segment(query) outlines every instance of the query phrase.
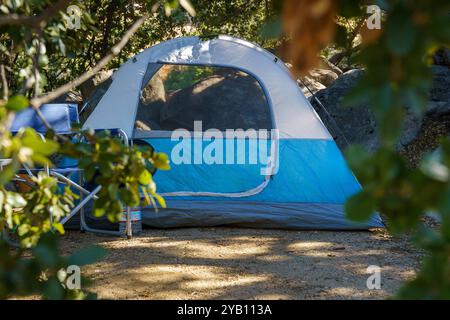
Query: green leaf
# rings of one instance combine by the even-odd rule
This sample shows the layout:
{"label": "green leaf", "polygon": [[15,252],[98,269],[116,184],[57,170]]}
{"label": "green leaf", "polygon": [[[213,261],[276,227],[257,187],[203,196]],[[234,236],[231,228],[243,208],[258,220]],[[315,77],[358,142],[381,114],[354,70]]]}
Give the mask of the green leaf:
{"label": "green leaf", "polygon": [[413,238],[414,243],[421,248],[429,250],[439,250],[445,248],[445,242],[442,236],[439,235],[436,231],[424,226],[420,226],[417,231]]}
{"label": "green leaf", "polygon": [[155,167],[161,170],[168,170],[170,169],[168,156],[164,153],[155,153],[153,159]]}
{"label": "green leaf", "polygon": [[166,208],[166,203],[164,198],[158,194],[154,194],[153,197],[155,198],[162,208]]}
{"label": "green leaf", "polygon": [[23,145],[30,148],[36,152],[46,156],[52,155],[54,153],[59,150],[59,144],[53,141],[49,140],[42,140],[40,136],[36,133],[35,129],[30,128],[25,129],[23,134],[22,141]]}
{"label": "green leaf", "polygon": [[345,151],[346,160],[347,160],[350,167],[354,170],[367,161],[371,156],[365,148],[361,145],[355,144],[351,144]]}
{"label": "green leaf", "polygon": [[59,281],[56,277],[52,277],[46,281],[43,286],[43,293],[46,298],[52,300],[59,300],[64,298],[64,289]]}
{"label": "green leaf", "polygon": [[345,211],[348,218],[353,221],[362,222],[366,221],[375,213],[376,209],[376,204],[375,200],[371,196],[371,195],[363,191],[362,191],[357,194],[349,198],[345,204]]}
{"label": "green leaf", "polygon": [[49,59],[47,55],[43,54],[39,56],[39,58],[38,63],[41,68],[47,66],[49,62]]}
{"label": "green leaf", "polygon": [[139,183],[142,185],[148,185],[152,180],[152,176],[149,171],[145,170],[143,170],[138,179]]}
{"label": "green leaf", "polygon": [[23,196],[17,193],[9,192],[7,198],[7,203],[11,205],[14,208],[19,208],[24,206],[28,203],[27,202],[23,197]]}
{"label": "green leaf", "polygon": [[6,166],[4,166],[0,172],[0,185],[4,185],[10,182],[10,181],[16,173],[20,166],[18,161],[16,161]]}
{"label": "green leaf", "polygon": [[96,168],[92,165],[90,166],[85,167],[84,172],[85,177],[86,181],[91,181],[94,176],[96,172]]}
{"label": "green leaf", "polygon": [[265,23],[262,27],[260,33],[261,37],[267,40],[272,39],[278,39],[282,34],[282,23],[280,19],[275,19]]}
{"label": "green leaf", "polygon": [[106,250],[103,248],[99,246],[89,246],[91,247],[84,248],[71,255],[68,260],[68,264],[71,265],[76,265],[81,266],[94,263],[102,259],[106,256]]}
{"label": "green leaf", "polygon": [[426,106],[427,100],[425,96],[420,93],[420,91],[413,87],[406,87],[401,90],[401,94],[403,102],[406,106],[410,107],[410,108],[416,115],[420,117],[424,111]]}
{"label": "green leaf", "polygon": [[40,265],[44,268],[52,268],[56,266],[59,262],[59,258],[58,253],[56,249],[44,243],[40,242],[33,250],[34,257],[39,261]]}
{"label": "green leaf", "polygon": [[389,17],[388,22],[388,26],[387,39],[386,39],[388,48],[392,54],[399,56],[403,56],[407,54],[412,49],[414,42],[416,38],[416,30],[415,26],[410,19],[411,19],[411,15],[403,10],[399,8]]}
{"label": "green leaf", "polygon": [[442,149],[438,149],[430,154],[426,155],[423,159],[420,164],[420,170],[429,177],[442,182],[446,182],[450,181],[450,170],[442,161]]}
{"label": "green leaf", "polygon": [[98,207],[96,206],[93,211],[94,216],[98,218],[103,216],[105,214],[106,210],[102,207]]}
{"label": "green leaf", "polygon": [[62,224],[60,223],[55,222],[54,224],[53,222],[53,228],[61,234],[64,234],[65,232],[65,230]]}
{"label": "green leaf", "polygon": [[23,236],[24,235],[28,232],[30,231],[31,226],[27,224],[23,224],[19,225],[19,226],[17,230],[19,236]]}
{"label": "green leaf", "polygon": [[27,98],[21,95],[16,95],[9,98],[9,99],[5,106],[6,109],[17,112],[26,108],[29,106],[29,102]]}

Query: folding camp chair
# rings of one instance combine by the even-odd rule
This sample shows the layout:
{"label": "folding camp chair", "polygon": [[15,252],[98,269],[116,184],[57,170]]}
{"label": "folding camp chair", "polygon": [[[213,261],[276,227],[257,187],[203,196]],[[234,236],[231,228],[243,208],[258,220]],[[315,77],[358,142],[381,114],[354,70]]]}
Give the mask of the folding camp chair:
{"label": "folding camp chair", "polygon": [[[89,232],[113,235],[122,235],[119,231],[99,229],[90,227],[86,222],[85,207],[90,201],[96,199],[96,195],[100,190],[102,186],[96,186],[93,190],[89,190],[84,186],[83,171],[79,169],[76,161],[64,158],[55,169],[47,166],[41,169],[31,169],[24,166],[24,170],[27,175],[32,176],[38,171],[46,170],[49,175],[57,178],[59,183],[67,185],[79,192],[80,200],[67,216],[60,221],[64,226],[73,216],[80,212],[80,230]],[[72,123],[79,123],[77,104],[44,104],[40,109],[43,115],[57,134],[64,135],[68,135],[73,134],[72,127]],[[21,128],[28,127],[32,127],[44,138],[43,134],[48,130],[33,109],[29,108],[17,114],[11,128],[11,132],[18,132]],[[132,238],[131,217],[131,208],[127,207],[127,212],[126,233],[128,238]],[[113,135],[121,138],[126,145],[129,141],[127,136],[121,129],[108,129]],[[107,130],[107,129],[97,130],[98,131]]]}

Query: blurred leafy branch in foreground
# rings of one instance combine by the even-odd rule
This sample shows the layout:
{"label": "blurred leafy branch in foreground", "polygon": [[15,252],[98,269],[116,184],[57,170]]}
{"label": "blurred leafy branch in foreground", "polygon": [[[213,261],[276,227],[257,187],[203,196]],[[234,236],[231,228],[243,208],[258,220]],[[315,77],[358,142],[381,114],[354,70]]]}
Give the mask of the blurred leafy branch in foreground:
{"label": "blurred leafy branch in foreground", "polygon": [[[8,131],[2,131],[1,158],[11,159],[10,163],[5,165],[0,173],[0,231],[14,233],[20,244],[20,249],[13,249],[4,239],[0,239],[0,299],[15,294],[41,294],[51,299],[93,297],[82,291],[65,290],[57,280],[58,270],[72,264],[80,266],[94,262],[105,254],[101,248],[93,247],[77,253],[68,258],[59,256],[56,233],[63,234],[65,229],[59,221],[66,216],[74,206],[77,197],[69,187],[62,188],[57,179],[47,175],[43,170],[27,181],[30,187],[25,190],[17,190],[13,187],[22,165],[27,165],[33,169],[38,164],[42,165],[51,164],[50,157],[56,154],[78,160],[78,166],[84,171],[86,180],[102,186],[94,205],[94,212],[97,217],[106,215],[110,221],[117,222],[123,210],[124,205],[134,207],[141,204],[140,191],[145,195],[144,205],[165,206],[164,199],[157,194],[152,176],[156,169],[169,170],[168,159],[165,154],[155,152],[148,146],[126,146],[117,138],[111,137],[107,131],[98,133],[82,132],[85,141],[75,142],[59,137],[49,132],[44,142],[32,128],[26,128],[14,136]],[[0,106],[0,123],[4,126],[10,114],[17,111],[21,108],[10,101],[18,100],[13,98],[6,103]],[[32,248],[31,255],[25,249]]]}
{"label": "blurred leafy branch in foreground", "polygon": [[[346,153],[351,167],[364,186],[364,190],[350,198],[346,204],[347,215],[351,220],[364,221],[376,211],[382,213],[387,219],[389,230],[395,233],[414,232],[414,243],[428,252],[421,269],[415,279],[405,284],[398,292],[396,298],[431,299],[450,299],[450,140],[444,137],[438,151],[425,157],[417,168],[411,168],[403,157],[396,152],[395,146],[403,127],[403,120],[407,107],[422,116],[427,104],[428,93],[431,86],[431,55],[441,46],[450,46],[450,2],[446,0],[387,0],[383,1],[331,0],[285,0],[280,14],[283,25],[284,48],[283,53],[299,73],[305,73],[316,63],[319,52],[326,46],[332,44],[345,47],[345,41],[354,37],[341,37],[340,28],[343,19],[347,21],[365,21],[369,16],[366,12],[367,5],[377,5],[382,9],[381,29],[370,29],[359,23],[360,44],[352,62],[364,66],[364,77],[344,100],[343,105],[355,105],[362,102],[368,103],[378,123],[381,146],[375,153],[369,153],[359,146],[351,146]],[[441,223],[437,229],[428,228],[421,219],[429,212],[437,213]]]}
{"label": "blurred leafy branch in foreground", "polygon": [[[23,75],[25,80],[20,87],[10,88],[7,73],[13,71],[1,65],[0,71],[3,94],[0,103],[0,158],[2,162],[0,176],[0,299],[16,296],[37,295],[50,299],[79,299],[96,297],[83,289],[89,281],[83,278],[82,289],[71,290],[62,284],[67,276],[61,271],[69,265],[82,266],[96,261],[106,254],[101,247],[90,247],[68,256],[62,256],[58,244],[58,235],[64,233],[64,228],[60,221],[75,205],[78,196],[68,187],[61,187],[61,183],[42,169],[47,165],[52,166],[51,159],[57,155],[78,160],[78,166],[86,173],[86,180],[103,186],[93,207],[97,216],[107,215],[109,220],[117,222],[124,206],[136,206],[140,204],[140,190],[144,195],[145,205],[165,206],[164,200],[157,194],[153,176],[156,169],[167,170],[169,166],[167,155],[155,152],[148,146],[125,146],[119,138],[114,138],[106,131],[98,133],[73,131],[73,135],[83,138],[75,140],[55,134],[50,126],[44,140],[34,129],[24,128],[14,135],[9,131],[15,113],[31,105],[39,115],[39,106],[49,101],[56,93],[63,94],[93,74],[97,65],[74,80],[49,93],[42,93],[44,84],[41,79],[42,58],[47,56],[42,42],[42,30],[49,22],[59,18],[57,14],[71,2],[67,0],[58,1],[22,2],[10,1],[0,6],[4,14],[0,15],[1,39],[13,40],[14,46],[1,48],[3,56],[11,57],[13,53],[27,51],[29,73]],[[136,21],[113,48],[99,63],[106,64],[113,59],[145,20],[145,16]],[[20,174],[25,166],[39,171],[32,177]],[[7,238],[7,234],[13,234],[20,246],[16,249]],[[18,15],[13,13],[21,3],[23,9]],[[26,96],[33,94],[30,101]],[[45,124],[47,120],[40,115]]]}

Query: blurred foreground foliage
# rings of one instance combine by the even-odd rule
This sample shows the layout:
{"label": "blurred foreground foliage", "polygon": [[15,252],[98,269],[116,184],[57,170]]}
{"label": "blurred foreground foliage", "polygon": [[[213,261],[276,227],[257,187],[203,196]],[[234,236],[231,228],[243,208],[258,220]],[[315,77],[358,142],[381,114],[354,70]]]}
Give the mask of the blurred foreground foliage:
{"label": "blurred foreground foliage", "polygon": [[[32,248],[31,252],[25,252],[22,248],[12,251],[9,245],[5,242],[0,242],[0,299],[5,299],[13,296],[17,297],[34,295],[51,299],[91,299],[96,298],[96,294],[78,289],[72,290],[62,285],[67,279],[67,275],[63,272],[68,266],[75,265],[79,267],[93,263],[104,257],[106,253],[105,249],[97,246],[93,246],[85,248],[69,256],[62,256],[59,250],[59,237],[50,231],[41,235],[36,245]],[[89,280],[82,277],[80,281],[81,288],[86,288],[89,284]]]}
{"label": "blurred foreground foliage", "polygon": [[[364,186],[363,190],[349,199],[345,207],[348,218],[357,221],[367,220],[374,212],[379,212],[386,218],[388,229],[395,234],[412,232],[414,243],[428,253],[416,278],[402,286],[395,298],[422,299],[450,299],[450,138],[441,136],[441,144],[437,151],[426,156],[417,167],[413,167],[396,151],[396,145],[403,128],[405,112],[414,112],[420,119],[426,110],[432,82],[431,66],[433,53],[440,47],[450,47],[450,2],[446,0],[387,0],[371,1],[349,0],[284,0],[278,11],[283,26],[281,40],[285,43],[282,52],[285,58],[294,65],[294,71],[304,74],[318,63],[319,53],[335,48],[341,48],[339,55],[330,58],[331,62],[337,64],[345,57],[350,64],[361,66],[365,69],[364,76],[344,99],[343,106],[368,104],[376,119],[381,145],[377,151],[370,153],[360,146],[351,146],[346,153],[350,166]],[[368,5],[378,5],[381,28],[369,28],[368,21],[374,12],[367,13]],[[424,222],[424,218],[428,213],[437,216],[440,222],[437,228],[428,227]]]}
{"label": "blurred foreground foliage", "polygon": [[[2,236],[13,233],[21,246],[15,250],[5,238],[0,239],[0,298],[6,298],[12,295],[25,295],[36,294],[51,299],[74,298],[87,298],[95,296],[83,290],[70,290],[62,286],[59,280],[61,270],[71,265],[81,266],[94,262],[105,254],[104,250],[94,246],[75,253],[69,257],[60,256],[56,234],[64,234],[64,227],[59,221],[66,216],[74,206],[77,197],[68,186],[62,188],[57,179],[46,174],[42,167],[36,175],[28,179],[28,188],[21,190],[13,189],[22,165],[35,168],[37,164],[44,165],[51,164],[50,157],[56,154],[78,161],[78,167],[84,171],[86,180],[102,186],[94,205],[94,212],[97,217],[107,216],[110,221],[117,222],[123,211],[123,205],[134,207],[140,205],[165,206],[164,199],[157,194],[153,176],[157,169],[164,170],[170,169],[167,155],[156,152],[149,146],[127,146],[119,139],[111,136],[108,131],[95,132],[73,132],[84,139],[69,140],[49,132],[43,141],[32,128],[26,128],[13,136],[8,130],[1,131],[2,137],[0,148],[1,159],[9,158],[11,162],[5,165],[0,173],[0,228]],[[7,128],[9,116],[21,108],[13,98],[0,106],[0,122],[3,128]],[[144,193],[144,201],[141,202],[140,192]],[[32,248],[31,253],[27,252],[26,248]]]}
{"label": "blurred foreground foliage", "polygon": [[[72,158],[84,172],[87,182],[102,186],[94,205],[94,213],[99,217],[106,215],[110,221],[117,221],[123,210],[123,206],[136,206],[141,204],[140,192],[142,192],[144,205],[165,206],[164,199],[157,195],[153,175],[157,169],[166,170],[170,168],[167,155],[156,152],[149,146],[127,146],[119,139],[111,136],[109,132],[84,132],[75,130],[70,137],[55,134],[50,127],[44,138],[31,128],[24,128],[14,135],[9,131],[15,114],[30,105],[29,97],[39,97],[48,87],[46,74],[51,74],[57,86],[73,79],[73,74],[65,73],[76,68],[60,64],[58,70],[50,68],[51,62],[60,63],[59,57],[74,61],[82,61],[72,57],[70,51],[74,54],[83,42],[84,32],[95,30],[94,22],[86,10],[82,15],[81,28],[83,32],[77,33],[68,30],[64,22],[65,14],[63,10],[47,16],[53,6],[60,4],[67,6],[71,1],[7,1],[0,3],[0,82],[3,94],[0,100],[0,156],[2,160],[0,174],[0,299],[33,295],[48,299],[78,299],[95,298],[95,295],[85,290],[90,281],[81,278],[81,289],[69,288],[65,283],[68,277],[67,267],[74,265],[78,267],[93,263],[105,255],[105,250],[95,246],[83,249],[68,256],[61,255],[57,236],[64,233],[64,227],[60,222],[73,208],[78,198],[75,192],[47,173],[45,166],[53,167],[52,160],[60,158]],[[129,24],[124,23],[124,30],[118,28],[115,40],[119,40]],[[34,171],[33,178],[23,172],[24,165]],[[44,17],[38,24],[29,17]],[[24,19],[22,24],[13,23],[16,17]],[[113,1],[116,5],[121,4],[128,8],[123,1]],[[105,43],[105,53],[110,49],[109,43]],[[178,5],[178,1],[171,1],[171,6]],[[12,235],[16,242],[12,242],[8,235]],[[189,1],[184,1],[184,7],[188,7]],[[83,7],[82,2],[73,1]]]}
{"label": "blurred foreground foliage", "polygon": [[[364,186],[364,190],[347,201],[346,208],[349,217],[360,220],[368,216],[368,210],[377,211],[386,216],[389,229],[395,233],[406,232],[414,232],[414,244],[428,251],[422,267],[415,279],[405,285],[398,293],[397,298],[428,299],[450,299],[450,139],[443,137],[439,150],[425,157],[417,168],[411,168],[395,149],[396,144],[404,126],[404,115],[407,110],[414,112],[421,118],[427,107],[428,96],[432,81],[431,70],[431,56],[439,46],[450,45],[450,2],[443,0],[422,0],[415,1],[393,0],[389,1],[375,1],[385,13],[381,30],[367,30],[373,34],[362,39],[362,47],[355,60],[366,67],[363,78],[347,97],[344,103],[350,105],[363,102],[368,104],[376,117],[380,136],[381,146],[374,154],[367,154],[359,148],[350,148],[347,153],[352,168]],[[423,217],[429,213],[433,213],[439,217],[440,225],[437,229],[432,229],[423,223]],[[353,1],[356,6],[359,1]]]}

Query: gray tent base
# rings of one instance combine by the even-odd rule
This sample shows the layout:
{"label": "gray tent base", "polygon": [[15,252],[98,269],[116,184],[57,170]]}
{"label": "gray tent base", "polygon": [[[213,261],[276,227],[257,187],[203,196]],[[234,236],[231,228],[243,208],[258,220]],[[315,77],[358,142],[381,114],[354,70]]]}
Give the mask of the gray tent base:
{"label": "gray tent base", "polygon": [[[370,228],[385,227],[376,213],[367,223],[357,224],[343,218],[343,206],[338,204],[287,203],[248,202],[240,201],[168,201],[169,208],[154,210],[154,208],[148,207],[142,209],[142,221],[144,227],[157,228],[206,227],[224,226],[250,228],[277,229],[306,230],[366,230]],[[90,208],[86,208],[85,215],[87,224],[92,227],[110,230],[118,230],[118,223],[110,223],[106,217],[97,218],[92,215]],[[75,215],[65,226],[70,230],[79,230],[79,215]]]}
{"label": "gray tent base", "polygon": [[142,217],[144,226],[159,228],[198,227],[229,226],[237,227],[279,229],[306,230],[366,230],[370,228],[385,227],[376,213],[369,221],[359,224],[343,219],[343,205],[335,204],[289,203],[248,202],[240,201],[173,201],[168,203],[169,208],[160,209],[156,212],[153,208],[143,208]]}

